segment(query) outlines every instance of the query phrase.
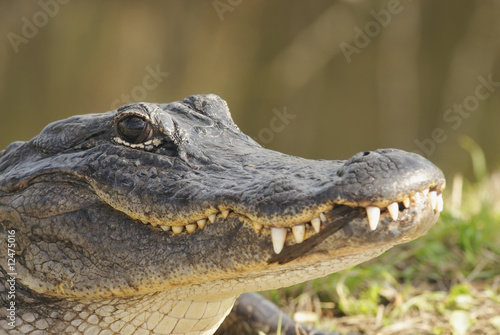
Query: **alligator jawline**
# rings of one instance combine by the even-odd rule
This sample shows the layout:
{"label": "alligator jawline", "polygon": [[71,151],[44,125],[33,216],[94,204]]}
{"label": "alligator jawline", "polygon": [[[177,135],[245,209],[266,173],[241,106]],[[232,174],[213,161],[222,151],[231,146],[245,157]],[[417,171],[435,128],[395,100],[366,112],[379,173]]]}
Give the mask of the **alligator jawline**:
{"label": "alligator jawline", "polygon": [[281,252],[275,255],[268,260],[268,264],[278,263],[279,265],[285,264],[305,255],[307,251],[311,250],[322,242],[327,238],[333,235],[344,227],[350,222],[356,218],[361,216],[361,210],[346,206],[338,206],[332,210],[330,214],[336,218],[327,224],[327,226],[318,233],[307,239],[302,243],[298,243],[291,245],[285,246]]}
{"label": "alligator jawline", "polygon": [[[322,212],[317,216],[308,222],[296,225],[288,228],[271,226],[253,222],[246,216],[227,209],[212,214],[205,218],[190,224],[182,226],[159,225],[145,221],[141,221],[143,224],[155,227],[164,233],[168,233],[172,236],[176,236],[182,233],[192,233],[205,228],[207,224],[215,224],[219,215],[221,220],[226,220],[230,213],[236,214],[241,221],[251,222],[256,233],[259,234],[263,229],[270,230],[271,237],[275,254],[279,255],[285,247],[285,243],[289,234],[291,232],[296,243],[292,245],[298,252],[293,252],[289,255],[282,258],[279,257],[273,258],[268,262],[281,264],[289,262],[300,255],[304,255],[305,250],[310,250],[329,236],[340,230],[343,226],[351,221],[356,217],[363,215],[362,212],[365,212],[366,220],[372,232],[376,229],[380,220],[380,215],[389,214],[393,221],[397,221],[400,211],[411,207],[411,202],[421,201],[422,198],[426,197],[431,205],[432,210],[441,212],[443,208],[442,190],[431,188],[427,188],[421,191],[405,197],[401,201],[393,202],[383,209],[377,206],[355,207],[347,205],[333,205],[331,209]],[[324,214],[328,212],[329,216],[335,218],[331,223]]]}

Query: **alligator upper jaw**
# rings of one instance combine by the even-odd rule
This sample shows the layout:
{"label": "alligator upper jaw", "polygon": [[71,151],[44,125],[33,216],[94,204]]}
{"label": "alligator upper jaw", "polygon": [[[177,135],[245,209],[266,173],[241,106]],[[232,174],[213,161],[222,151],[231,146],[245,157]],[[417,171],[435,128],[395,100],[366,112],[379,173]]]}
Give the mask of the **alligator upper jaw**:
{"label": "alligator upper jaw", "polygon": [[[310,236],[319,232],[324,224],[328,222],[327,213],[341,205],[363,209],[369,231],[377,230],[380,217],[386,217],[397,223],[399,214],[420,198],[427,198],[433,212],[442,210],[442,192],[446,182],[441,171],[429,161],[418,155],[394,149],[382,149],[371,152],[358,153],[346,161],[315,161],[285,155],[251,145],[238,149],[238,155],[234,156],[228,152],[215,167],[206,168],[202,163],[197,169],[188,168],[185,161],[177,160],[175,169],[155,170],[153,174],[146,166],[138,165],[133,172],[123,174],[132,176],[131,180],[119,181],[123,177],[112,174],[104,181],[90,179],[93,188],[103,201],[132,218],[154,227],[159,232],[174,240],[179,234],[193,234],[209,226],[226,220],[231,213],[251,227],[262,236],[269,235],[272,240],[274,253],[279,254],[289,240],[300,244]],[[128,185],[120,191],[108,186],[114,184]],[[142,177],[152,175],[157,182],[144,182]],[[217,154],[206,149],[205,153],[212,158]],[[127,171],[128,165],[124,164],[119,168]]]}
{"label": "alligator upper jaw", "polygon": [[[255,234],[262,238],[270,238],[272,242],[272,248],[275,254],[279,255],[285,247],[293,247],[293,258],[288,251],[284,258],[277,257],[269,262],[285,263],[304,255],[331,235],[342,229],[356,219],[358,224],[366,235],[371,234],[376,235],[387,229],[400,230],[401,241],[409,241],[424,233],[430,227],[426,221],[426,229],[422,229],[415,213],[416,210],[438,216],[443,209],[442,191],[445,184],[439,184],[403,197],[398,201],[394,201],[383,207],[374,204],[364,207],[359,206],[355,207],[344,205],[328,205],[319,207],[312,219],[302,223],[285,226],[266,225],[259,222],[254,222],[245,215],[226,209],[186,225],[174,226],[166,224],[159,224],[143,221],[143,224],[155,227],[160,232],[170,234],[173,239],[180,234],[193,234],[205,229],[210,229],[211,224],[223,224],[229,215],[240,220],[253,227]],[[405,220],[411,223],[413,233],[409,233],[407,227],[403,229],[397,225]]]}

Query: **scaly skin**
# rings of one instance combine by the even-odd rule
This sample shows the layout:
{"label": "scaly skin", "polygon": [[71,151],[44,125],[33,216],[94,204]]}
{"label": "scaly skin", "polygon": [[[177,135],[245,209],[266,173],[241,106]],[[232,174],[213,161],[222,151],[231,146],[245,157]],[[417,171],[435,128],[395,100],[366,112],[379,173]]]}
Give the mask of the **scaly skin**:
{"label": "scaly skin", "polygon": [[[230,310],[235,299],[241,293],[283,287],[336,272],[374,257],[395,245],[409,241],[425,233],[437,220],[442,204],[441,193],[445,184],[442,172],[431,163],[417,155],[393,149],[360,153],[345,161],[315,161],[289,156],[263,148],[240,131],[231,118],[225,102],[215,95],[190,97],[180,102],[162,105],[145,103],[129,105],[107,113],[77,116],[51,124],[29,142],[14,142],[0,154],[0,202],[1,250],[7,250],[8,235],[15,229],[16,271],[15,327],[9,326],[8,311],[2,307],[0,327],[11,334],[62,333],[81,334],[212,334]],[[1,299],[6,307],[12,300],[7,296],[11,271],[4,256],[1,261]]]}

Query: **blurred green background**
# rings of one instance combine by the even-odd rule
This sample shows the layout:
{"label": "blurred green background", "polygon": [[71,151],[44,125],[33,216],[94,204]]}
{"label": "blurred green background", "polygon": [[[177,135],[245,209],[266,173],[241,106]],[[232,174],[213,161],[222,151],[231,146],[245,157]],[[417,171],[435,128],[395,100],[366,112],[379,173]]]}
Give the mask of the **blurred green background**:
{"label": "blurred green background", "polygon": [[[47,123],[76,114],[106,111],[133,100],[168,102],[199,93],[216,93],[227,101],[236,122],[242,130],[268,148],[308,158],[346,159],[357,152],[382,147],[395,147],[411,151],[419,151],[442,168],[449,177],[460,171],[470,174],[471,168],[470,155],[460,146],[460,138],[469,136],[484,149],[490,169],[498,167],[500,140],[500,1],[410,1],[292,1],[288,0],[266,1],[226,0],[204,1],[84,1],[52,0],[26,1],[0,0],[0,114],[0,149],[15,140],[27,140],[38,133]],[[273,126],[273,118],[286,112],[289,118]]]}

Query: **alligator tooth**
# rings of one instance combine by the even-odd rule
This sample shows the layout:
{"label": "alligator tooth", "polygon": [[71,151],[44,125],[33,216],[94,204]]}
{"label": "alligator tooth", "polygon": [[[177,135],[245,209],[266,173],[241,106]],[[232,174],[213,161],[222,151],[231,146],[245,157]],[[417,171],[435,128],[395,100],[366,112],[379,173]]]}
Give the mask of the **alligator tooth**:
{"label": "alligator tooth", "polygon": [[435,191],[433,191],[428,193],[428,198],[430,202],[431,206],[431,208],[435,210],[437,206],[437,192]]}
{"label": "alligator tooth", "polygon": [[187,232],[191,233],[195,231],[197,226],[197,224],[189,224],[185,226],[187,231]]}
{"label": "alligator tooth", "polygon": [[150,222],[150,224],[154,227],[156,227],[158,224],[154,222]]}
{"label": "alligator tooth", "polygon": [[200,219],[202,220],[198,220],[197,223],[197,224],[200,229],[204,228],[204,227],[206,223],[206,219]]}
{"label": "alligator tooth", "polygon": [[422,191],[423,195],[426,196],[427,196],[430,190],[428,189],[426,189]]}
{"label": "alligator tooth", "polygon": [[324,223],[328,222],[327,221],[327,219],[324,213],[323,212],[319,214],[320,220]]}
{"label": "alligator tooth", "polygon": [[376,229],[379,221],[380,215],[380,208],[375,206],[367,206],[366,209],[368,219],[370,228],[373,232]]}
{"label": "alligator tooth", "polygon": [[283,249],[287,234],[287,230],[284,228],[271,228],[271,236],[273,245],[274,253],[279,254],[282,250]]}
{"label": "alligator tooth", "polygon": [[297,243],[302,243],[304,239],[305,235],[305,224],[300,224],[292,227],[292,232],[295,239]]}
{"label": "alligator tooth", "polygon": [[163,231],[168,231],[172,228],[170,226],[160,226]]}
{"label": "alligator tooth", "polygon": [[149,222],[144,220],[142,220],[140,221],[144,224],[149,224]]}
{"label": "alligator tooth", "polygon": [[182,232],[184,228],[184,226],[172,226],[172,230],[174,234],[178,234]]}
{"label": "alligator tooth", "polygon": [[405,198],[403,201],[403,206],[404,204],[405,208],[409,208],[410,206],[410,200],[409,198]]}
{"label": "alligator tooth", "polygon": [[221,213],[223,218],[225,219],[227,218],[229,214],[229,210],[223,210]]}
{"label": "alligator tooth", "polygon": [[439,194],[437,197],[437,210],[440,212],[444,211],[443,210],[444,205],[443,204],[443,199],[442,194]]}
{"label": "alligator tooth", "polygon": [[208,216],[208,220],[212,223],[214,223],[216,218],[216,214],[212,214]]}
{"label": "alligator tooth", "polygon": [[318,217],[311,219],[311,223],[316,233],[318,233],[320,232],[321,222],[319,217]]}
{"label": "alligator tooth", "polygon": [[263,226],[262,224],[258,223],[253,223],[253,227],[256,232],[258,233],[262,230]]}
{"label": "alligator tooth", "polygon": [[399,210],[399,206],[397,202],[394,202],[387,206],[387,210],[388,209],[390,215],[394,221],[396,221],[398,217]]}

